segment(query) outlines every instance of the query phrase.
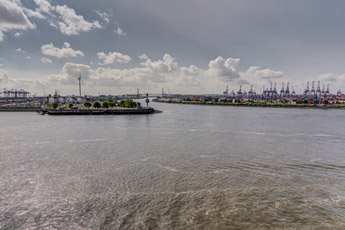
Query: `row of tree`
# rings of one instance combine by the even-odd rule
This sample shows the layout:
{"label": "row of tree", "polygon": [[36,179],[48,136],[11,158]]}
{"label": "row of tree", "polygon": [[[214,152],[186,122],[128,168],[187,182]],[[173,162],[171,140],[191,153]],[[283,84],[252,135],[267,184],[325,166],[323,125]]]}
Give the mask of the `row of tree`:
{"label": "row of tree", "polygon": [[[140,102],[136,102],[132,100],[125,100],[117,101],[109,100],[105,100],[103,101],[97,101],[92,103],[88,102],[85,102],[84,105],[87,108],[93,107],[94,108],[110,108],[117,107],[134,108],[142,106]],[[51,104],[51,107],[55,109],[59,108],[59,104],[55,102],[56,103]],[[75,106],[73,104],[69,104],[67,107],[70,109],[71,109]]]}
{"label": "row of tree", "polygon": [[120,107],[133,108],[140,107],[141,103],[140,102],[136,102],[132,100],[128,100],[114,101],[111,100],[107,101],[100,101],[102,102],[97,101],[92,104],[90,102],[86,102],[85,101],[84,106],[88,108],[92,107],[97,108],[105,108]]}

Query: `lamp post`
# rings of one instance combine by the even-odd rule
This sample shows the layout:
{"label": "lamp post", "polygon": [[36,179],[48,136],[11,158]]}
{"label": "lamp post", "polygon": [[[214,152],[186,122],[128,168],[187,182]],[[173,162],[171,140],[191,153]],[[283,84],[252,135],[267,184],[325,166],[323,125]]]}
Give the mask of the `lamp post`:
{"label": "lamp post", "polygon": [[150,101],[148,97],[149,94],[147,92],[146,96],[146,100],[145,101],[147,105],[148,108],[148,104]]}

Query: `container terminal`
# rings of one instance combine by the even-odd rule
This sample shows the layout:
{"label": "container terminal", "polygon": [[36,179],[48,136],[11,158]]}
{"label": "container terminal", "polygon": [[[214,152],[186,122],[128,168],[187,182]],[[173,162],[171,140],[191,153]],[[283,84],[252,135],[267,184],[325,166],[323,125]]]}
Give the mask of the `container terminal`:
{"label": "container terminal", "polygon": [[196,103],[211,104],[218,103],[241,104],[245,104],[249,103],[256,104],[263,104],[267,103],[272,104],[303,105],[333,105],[335,104],[340,105],[345,104],[345,94],[342,94],[341,90],[338,90],[335,94],[330,92],[329,84],[323,84],[321,89],[321,82],[319,81],[315,85],[315,81],[312,81],[311,86],[309,80],[303,92],[299,94],[293,89],[290,92],[290,85],[288,81],[285,87],[284,81],[281,85],[281,89],[279,90],[276,83],[271,83],[269,88],[263,87],[261,93],[257,93],[255,89],[253,89],[253,84],[248,91],[243,90],[242,84],[236,92],[233,89],[230,93],[228,85],[222,94],[216,95],[192,95],[168,94],[164,93],[164,89],[162,89],[162,94],[154,101],[161,102],[184,103]]}

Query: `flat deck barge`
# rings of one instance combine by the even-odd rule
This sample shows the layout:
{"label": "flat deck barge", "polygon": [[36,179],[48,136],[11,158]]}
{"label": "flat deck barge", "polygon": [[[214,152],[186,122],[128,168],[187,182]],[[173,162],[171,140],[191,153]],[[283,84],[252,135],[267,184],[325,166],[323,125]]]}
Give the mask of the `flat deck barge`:
{"label": "flat deck barge", "polygon": [[75,110],[55,109],[43,109],[41,110],[41,114],[55,115],[132,115],[149,114],[157,112],[155,109],[151,108],[142,108],[140,109],[79,109]]}
{"label": "flat deck barge", "polygon": [[40,106],[0,106],[0,112],[36,112],[40,110]]}

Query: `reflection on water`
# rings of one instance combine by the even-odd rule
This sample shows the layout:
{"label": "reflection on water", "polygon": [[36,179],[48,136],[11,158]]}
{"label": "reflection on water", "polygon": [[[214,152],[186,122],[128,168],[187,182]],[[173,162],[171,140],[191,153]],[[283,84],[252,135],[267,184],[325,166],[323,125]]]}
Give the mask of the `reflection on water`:
{"label": "reflection on water", "polygon": [[217,107],[185,105],[153,104],[156,108],[165,111],[159,114],[136,116],[69,116],[55,117],[24,113],[0,113],[0,229],[49,229],[53,228],[64,229],[345,229],[345,133],[345,124],[338,119],[345,118],[345,111],[341,110]]}

